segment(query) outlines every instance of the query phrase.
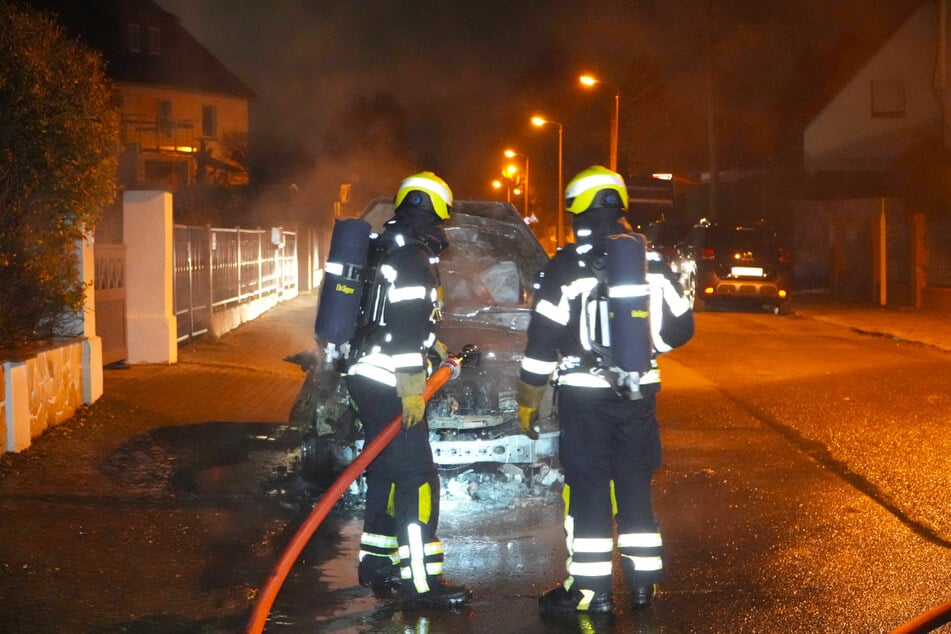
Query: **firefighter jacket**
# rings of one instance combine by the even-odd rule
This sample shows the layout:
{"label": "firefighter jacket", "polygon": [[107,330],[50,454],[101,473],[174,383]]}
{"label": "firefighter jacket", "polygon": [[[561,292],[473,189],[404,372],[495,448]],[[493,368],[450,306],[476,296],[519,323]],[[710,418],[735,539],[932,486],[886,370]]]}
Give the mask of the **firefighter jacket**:
{"label": "firefighter jacket", "polygon": [[[570,244],[555,255],[542,272],[535,295],[528,332],[528,341],[520,369],[520,379],[531,385],[543,385],[557,371],[555,384],[597,388],[618,388],[618,376],[610,368],[610,359],[596,352],[597,333],[608,330],[601,321],[611,318],[606,306],[591,305],[599,300],[594,290],[600,283],[589,256],[593,246],[589,243]],[[693,317],[691,308],[670,268],[657,253],[648,251],[645,264],[649,298],[649,318],[651,354],[650,368],[636,377],[641,390],[656,393],[660,387],[660,375],[656,357],[686,342],[693,335]],[[607,294],[613,292],[608,283]]]}
{"label": "firefighter jacket", "polygon": [[349,375],[360,375],[390,386],[396,386],[396,372],[419,373],[429,370],[428,351],[436,344],[436,326],[440,318],[441,294],[437,265],[438,259],[425,243],[399,233],[385,232],[371,244],[369,262],[372,272],[363,296],[358,328],[350,343]]}

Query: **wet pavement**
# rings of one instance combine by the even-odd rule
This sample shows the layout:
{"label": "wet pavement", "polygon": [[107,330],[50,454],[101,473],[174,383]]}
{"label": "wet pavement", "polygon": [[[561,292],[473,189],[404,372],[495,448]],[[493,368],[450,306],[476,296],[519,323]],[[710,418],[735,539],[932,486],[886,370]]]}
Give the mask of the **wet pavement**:
{"label": "wet pavement", "polygon": [[103,398],[34,440],[29,450],[0,458],[0,631],[20,632],[240,632],[251,602],[273,564],[275,545],[295,522],[301,486],[293,474],[300,443],[284,433],[306,370],[302,367],[314,345],[311,332],[315,297],[304,295],[219,339],[182,344],[177,365],[136,365],[105,370]]}
{"label": "wet pavement", "polygon": [[[183,344],[178,364],[106,370],[104,397],[67,422],[36,438],[30,450],[0,458],[0,630],[16,632],[241,632],[251,606],[284,544],[303,518],[302,508],[314,493],[294,475],[299,446],[295,436],[285,432],[315,344],[311,337],[315,294],[303,294],[219,339]],[[534,600],[548,581],[559,579],[563,560],[551,545],[560,542],[560,505],[543,498],[537,503],[491,514],[481,523],[455,520],[449,504],[443,512],[448,566],[454,557],[491,563],[480,585],[503,584],[499,605],[477,597],[469,610],[510,612],[512,631],[560,630],[560,624],[539,625]],[[327,522],[340,530],[322,530],[289,580],[267,631],[346,631],[387,615],[354,581],[351,567],[320,579],[334,605],[346,606],[343,614],[315,613],[310,629],[293,622],[281,626],[281,612],[313,603],[315,588],[294,583],[306,577],[328,545],[355,558],[359,513],[344,501]],[[817,295],[799,300],[794,309],[802,316],[860,332],[951,350],[944,314],[839,304]],[[419,631],[437,624],[457,632],[473,631],[471,617],[463,615],[420,615]],[[651,614],[642,617],[643,631],[688,631],[651,621]],[[702,539],[681,544],[685,557]],[[394,617],[394,627],[408,628],[406,616]],[[547,533],[547,540],[529,539],[530,530]]]}

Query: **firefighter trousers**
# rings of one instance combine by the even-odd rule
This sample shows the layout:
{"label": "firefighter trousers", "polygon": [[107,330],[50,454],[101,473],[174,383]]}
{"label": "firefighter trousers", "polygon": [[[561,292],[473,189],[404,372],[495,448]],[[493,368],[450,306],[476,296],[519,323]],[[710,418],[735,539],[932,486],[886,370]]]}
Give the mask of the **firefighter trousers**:
{"label": "firefighter trousers", "polygon": [[[426,419],[411,428],[400,432],[368,467],[366,479],[367,487],[360,553],[361,574],[386,574],[397,564],[405,593],[424,593],[441,580],[443,569],[443,548],[436,535],[439,516],[439,481],[429,442]],[[370,443],[401,410],[401,401],[394,388],[362,376],[348,376],[347,381],[348,389],[364,429],[366,442]]]}
{"label": "firefighter trousers", "polygon": [[653,474],[661,463],[661,444],[655,410],[656,395],[647,391],[642,399],[633,401],[618,396],[612,389],[562,386],[558,388],[558,413],[560,426],[559,453],[565,476],[564,499],[568,578],[564,584],[605,594],[612,592],[612,567],[615,520],[617,525],[617,542],[624,579],[631,590],[658,582],[662,566],[660,535],[653,511],[651,492]]}

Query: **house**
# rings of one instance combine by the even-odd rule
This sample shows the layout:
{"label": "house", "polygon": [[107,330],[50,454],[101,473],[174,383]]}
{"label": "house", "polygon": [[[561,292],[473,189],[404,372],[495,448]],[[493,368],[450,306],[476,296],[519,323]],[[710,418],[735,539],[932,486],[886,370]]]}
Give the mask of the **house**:
{"label": "house", "polygon": [[[150,0],[26,0],[34,9],[46,11],[71,35],[102,54],[107,72],[116,87],[115,99],[121,113],[121,140],[123,145],[117,178],[121,190],[115,204],[106,209],[95,229],[95,329],[103,344],[103,361],[107,364],[127,358],[127,324],[130,319],[127,291],[128,272],[136,266],[125,246],[125,221],[122,191],[163,190],[175,194],[175,215],[177,223],[190,219],[178,210],[180,199],[197,199],[203,225],[211,216],[201,203],[215,195],[211,188],[191,187],[204,184],[239,185],[248,183],[246,164],[250,104],[255,94],[181,26],[180,20]],[[186,259],[189,266],[199,264]]]}
{"label": "house", "polygon": [[[696,19],[696,40],[708,42],[693,58],[675,58],[657,101],[640,112],[643,155],[661,163],[650,169],[680,173],[691,185],[681,204],[690,218],[712,216],[726,222],[749,222],[762,218],[778,226],[793,246],[797,288],[822,288],[855,301],[917,306],[931,305],[951,287],[951,193],[945,185],[951,172],[948,128],[951,87],[948,46],[949,0],[844,0],[834,3],[803,1],[751,5],[735,2],[716,3],[707,21]],[[698,30],[710,25],[709,36]]]}
{"label": "house", "polygon": [[49,12],[69,32],[103,54],[107,71],[117,86],[116,99],[121,109],[123,152],[120,164],[119,183],[126,189],[163,189],[174,192],[187,185],[198,183],[243,184],[249,180],[245,166],[249,125],[249,105],[255,93],[183,28],[178,18],[149,0],[29,0],[29,5]]}
{"label": "house", "polygon": [[951,192],[944,187],[951,164],[948,160],[948,126],[951,121],[951,76],[948,65],[951,60],[947,39],[951,6],[948,0],[924,0],[916,4],[879,45],[855,69],[806,124],[802,134],[804,186],[796,207],[801,235],[817,240],[816,228],[824,229],[829,250],[827,278],[833,290],[854,299],[920,307],[951,307],[951,213]]}

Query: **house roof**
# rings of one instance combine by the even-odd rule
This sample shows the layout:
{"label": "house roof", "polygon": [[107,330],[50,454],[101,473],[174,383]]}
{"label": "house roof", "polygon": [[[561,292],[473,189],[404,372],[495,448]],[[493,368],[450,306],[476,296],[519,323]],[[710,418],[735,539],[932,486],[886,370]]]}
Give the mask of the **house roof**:
{"label": "house roof", "polygon": [[[633,116],[641,119],[635,131],[643,160],[669,165],[670,169],[708,168],[708,94],[711,84],[716,96],[715,123],[718,166],[721,170],[771,166],[795,166],[801,164],[802,134],[807,125],[925,0],[777,0],[763,3],[753,0],[719,0],[715,3],[672,0],[679,19],[674,22],[671,40],[678,49],[664,56],[665,62],[650,99],[645,99]],[[714,55],[712,85],[709,79],[708,43],[713,45]]]}
{"label": "house roof", "polygon": [[[162,9],[151,0],[86,0],[79,2],[72,0],[26,0],[29,5],[52,14],[68,33],[101,52],[106,62],[108,74],[117,82],[153,85],[253,99],[255,95],[251,89],[226,67],[185,29],[176,16]],[[129,24],[140,24],[142,46],[140,52],[129,51],[128,38]],[[149,27],[158,27],[160,34],[160,54],[149,53]]]}

